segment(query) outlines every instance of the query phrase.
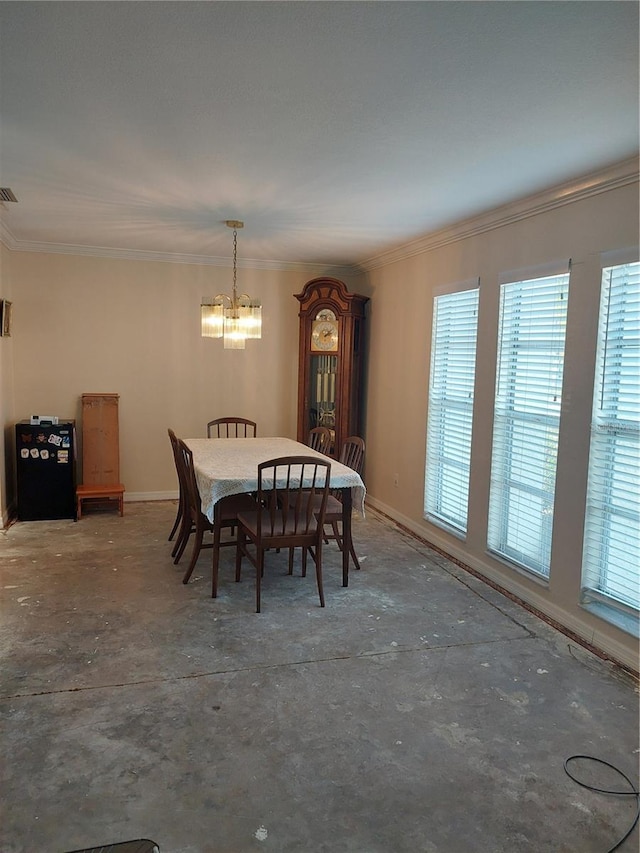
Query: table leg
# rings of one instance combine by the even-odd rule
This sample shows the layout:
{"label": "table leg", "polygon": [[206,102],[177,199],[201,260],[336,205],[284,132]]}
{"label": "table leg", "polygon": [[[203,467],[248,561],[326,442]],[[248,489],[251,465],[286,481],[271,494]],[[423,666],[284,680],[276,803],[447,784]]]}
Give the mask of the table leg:
{"label": "table leg", "polygon": [[218,577],[220,548],[221,530],[221,501],[218,501],[214,506],[213,538],[212,577],[212,598],[217,598],[217,593]]}
{"label": "table leg", "polygon": [[342,488],[342,534],[343,544],[342,551],[343,587],[348,587],[349,562],[352,545],[351,524],[352,504],[351,487]]}

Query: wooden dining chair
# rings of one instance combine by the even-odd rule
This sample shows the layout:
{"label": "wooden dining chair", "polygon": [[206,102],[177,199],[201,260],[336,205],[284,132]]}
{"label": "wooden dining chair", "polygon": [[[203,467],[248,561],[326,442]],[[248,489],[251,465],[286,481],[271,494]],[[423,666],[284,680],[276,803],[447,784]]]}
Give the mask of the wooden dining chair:
{"label": "wooden dining chair", "polygon": [[223,417],[208,422],[207,427],[207,438],[225,438],[256,437],[257,431],[257,423],[241,417]]}
{"label": "wooden dining chair", "polygon": [[[249,494],[231,495],[220,500],[217,505],[220,521],[217,531],[201,509],[201,502],[194,469],[192,452],[183,440],[177,439],[179,475],[185,496],[184,509],[180,530],[172,556],[176,565],[180,560],[190,537],[194,537],[190,561],[183,577],[183,585],[188,583],[202,548],[214,548],[213,575],[213,598],[217,592],[218,556],[220,547],[235,545],[235,540],[222,540],[220,536],[221,529],[228,528],[235,530],[238,512],[242,510],[247,511],[254,507],[254,502]],[[204,542],[204,535],[207,531],[213,533],[213,541]]]}
{"label": "wooden dining chair", "polygon": [[[328,539],[334,539],[342,552],[344,544],[341,531],[342,515],[342,489],[335,489],[330,491],[324,518],[325,529],[324,534],[325,543]],[[360,436],[351,436],[346,438],[341,449],[339,461],[343,464],[353,469],[361,476],[364,468],[365,442]],[[356,569],[361,569],[352,540],[349,551]],[[326,527],[331,525],[331,533],[327,532]]]}
{"label": "wooden dining chair", "polygon": [[184,495],[184,502],[182,520],[175,547],[172,553],[174,557],[174,564],[178,564],[191,536],[194,536],[190,562],[182,580],[184,584],[188,583],[198,558],[200,552],[203,547],[212,547],[212,543],[204,543],[204,532],[213,532],[213,525],[201,511],[200,497],[194,470],[192,452],[183,440],[177,438],[177,453],[176,457],[180,487]]}
{"label": "wooden dining chair", "polygon": [[326,427],[314,427],[309,431],[307,443],[313,450],[327,454],[330,452],[332,440],[332,434],[330,429]]}
{"label": "wooden dining chair", "polygon": [[246,557],[256,568],[256,612],[261,612],[261,583],[264,570],[265,552],[270,549],[289,548],[289,574],[293,574],[293,550],[298,547],[302,548],[302,577],[306,576],[307,554],[311,554],[315,566],[320,606],[325,607],[322,577],[322,553],[324,516],[329,493],[331,461],[302,455],[276,458],[259,464],[256,508],[250,513],[240,512],[237,517],[238,525],[236,556],[236,581],[240,581],[242,560]]}
{"label": "wooden dining chair", "polygon": [[[324,530],[323,539],[326,544],[330,540],[335,540],[342,552],[344,545],[344,540],[341,529],[343,508],[342,503],[342,490],[338,488],[330,490],[324,517]],[[364,465],[365,444],[363,439],[358,436],[349,436],[344,442],[341,451],[339,461],[343,464],[355,470],[361,476]],[[349,552],[356,569],[360,569],[359,561],[352,540],[351,540]],[[318,496],[309,498],[315,503],[315,507],[319,507]],[[326,530],[330,525],[331,531]]]}

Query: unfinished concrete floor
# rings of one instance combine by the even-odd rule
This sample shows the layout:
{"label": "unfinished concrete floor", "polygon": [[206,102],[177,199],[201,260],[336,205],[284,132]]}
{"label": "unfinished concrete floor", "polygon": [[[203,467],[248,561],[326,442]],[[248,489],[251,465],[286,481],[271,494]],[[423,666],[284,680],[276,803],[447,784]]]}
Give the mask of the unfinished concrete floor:
{"label": "unfinished concrete floor", "polygon": [[[1,853],[55,853],[139,838],[154,839],[162,853],[497,853],[534,852],[605,853],[624,833],[635,817],[635,800],[595,794],[573,783],[562,767],[567,756],[587,753],[616,765],[637,783],[638,709],[636,684],[623,672],[586,651],[520,607],[370,511],[366,519],[354,518],[354,537],[363,565],[344,590],[335,542],[325,548],[325,610],[319,607],[314,576],[286,575],[286,555],[269,554],[260,616],[254,612],[254,579],[247,565],[242,584],[233,582],[233,549],[222,550],[220,598],[210,599],[210,550],[203,551],[189,586],[180,583],[187,558],[174,567],[167,538],[175,513],[174,502],[127,504],[123,519],[114,513],[90,513],[80,521],[17,523],[3,534],[2,700],[3,730]],[[625,787],[602,768],[583,768],[584,776],[602,787]],[[638,828],[621,849],[638,850]]]}

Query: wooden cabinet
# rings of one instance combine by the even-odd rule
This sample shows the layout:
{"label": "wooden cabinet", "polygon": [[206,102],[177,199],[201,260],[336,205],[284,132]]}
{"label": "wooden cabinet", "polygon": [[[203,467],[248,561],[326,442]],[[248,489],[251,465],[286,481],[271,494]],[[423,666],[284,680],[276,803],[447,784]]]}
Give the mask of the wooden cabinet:
{"label": "wooden cabinet", "polygon": [[119,453],[119,417],[118,410],[119,394],[87,394],[82,394],[82,485],[77,487],[77,517],[81,517],[83,500],[104,501],[117,501],[121,516],[123,513],[123,501],[124,487],[120,482]]}
{"label": "wooden cabinet", "polygon": [[326,426],[331,430],[333,438],[331,455],[337,456],[344,441],[349,435],[362,435],[362,413],[365,307],[368,297],[348,292],[346,285],[342,281],[331,278],[317,278],[307,282],[301,294],[295,294],[300,303],[298,411],[297,440],[306,443],[310,428],[317,426]]}

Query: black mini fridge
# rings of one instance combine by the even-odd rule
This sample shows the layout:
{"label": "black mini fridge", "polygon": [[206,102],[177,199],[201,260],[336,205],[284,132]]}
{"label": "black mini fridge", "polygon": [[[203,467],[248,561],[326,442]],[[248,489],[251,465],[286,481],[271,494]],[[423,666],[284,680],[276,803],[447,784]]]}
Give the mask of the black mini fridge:
{"label": "black mini fridge", "polygon": [[18,519],[22,521],[75,518],[76,460],[75,422],[71,420],[52,425],[34,425],[27,420],[15,424],[16,435]]}

